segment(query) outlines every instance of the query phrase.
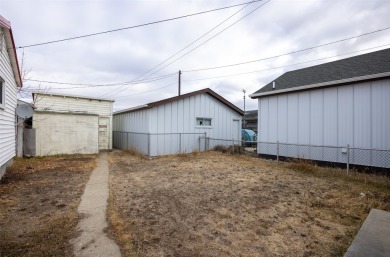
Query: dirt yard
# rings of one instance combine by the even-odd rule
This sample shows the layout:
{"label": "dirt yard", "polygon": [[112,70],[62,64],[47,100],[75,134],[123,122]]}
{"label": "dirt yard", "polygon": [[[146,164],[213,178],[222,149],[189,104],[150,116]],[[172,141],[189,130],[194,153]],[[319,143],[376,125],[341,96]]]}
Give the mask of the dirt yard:
{"label": "dirt yard", "polygon": [[390,211],[390,178],[353,173],[346,177],[344,170],[318,168],[304,163],[279,163],[249,157],[211,152],[160,158],[150,160],[123,152],[113,152],[109,158],[111,171],[110,180],[109,220],[112,226],[110,232],[117,240],[125,256],[343,256],[372,207]]}
{"label": "dirt yard", "polygon": [[95,166],[95,155],[70,155],[64,156],[24,159],[16,159],[12,167],[0,181],[0,256],[73,256],[72,249],[68,242],[75,234],[75,228],[79,219],[77,212],[77,208],[86,183],[92,170]]}

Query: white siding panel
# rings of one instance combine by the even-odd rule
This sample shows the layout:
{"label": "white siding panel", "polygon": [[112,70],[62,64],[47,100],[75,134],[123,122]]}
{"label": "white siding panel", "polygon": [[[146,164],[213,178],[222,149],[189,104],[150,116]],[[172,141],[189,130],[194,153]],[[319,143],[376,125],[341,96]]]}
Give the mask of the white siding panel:
{"label": "white siding panel", "polygon": [[[323,90],[324,103],[323,104],[324,108],[323,127],[323,144],[326,146],[338,146],[338,92],[337,88],[328,88]],[[325,161],[338,161],[338,151],[334,148],[324,148],[324,153],[323,157]]]}
{"label": "white siding panel", "polygon": [[[347,146],[348,143],[351,147],[353,144],[353,138],[354,130],[353,126],[354,122],[353,105],[353,95],[354,91],[353,85],[338,87],[338,146]],[[346,154],[339,151],[338,154],[338,161],[342,162],[346,162]]]}
{"label": "white siding panel", "polygon": [[[324,135],[323,126],[323,119],[324,114],[323,103],[323,90],[314,90],[310,92],[310,145],[319,146],[323,146],[323,133]],[[316,160],[322,160],[323,156],[323,147],[310,147],[310,158]]]}
{"label": "white siding panel", "polygon": [[372,109],[371,113],[372,117],[372,147],[378,149],[390,149],[390,78],[385,80],[377,81],[371,83],[372,93],[372,99],[371,103]]}
{"label": "white siding panel", "polygon": [[[288,99],[287,95],[282,95],[277,97],[277,119],[278,141],[281,142],[287,142],[288,140]],[[282,145],[279,147],[279,151],[280,155],[287,156],[288,154],[288,148]]]}
{"label": "white siding panel", "polygon": [[269,98],[269,109],[271,114],[270,114],[268,118],[269,125],[269,130],[270,132],[272,131],[273,132],[268,134],[268,140],[271,142],[276,142],[278,139],[278,116],[277,118],[278,112],[278,100],[277,96],[275,96]]}
{"label": "white siding panel", "polygon": [[[4,106],[0,108],[0,172],[3,165],[4,165],[14,157],[16,152],[15,145],[16,145],[15,122],[15,110],[17,103],[17,87],[11,65],[7,50],[4,43],[2,44],[2,48],[0,52],[0,76],[3,81],[3,84],[5,88],[5,99]],[[1,40],[5,40],[2,37]]]}
{"label": "white siding panel", "polygon": [[310,92],[303,92],[298,94],[298,129],[298,139],[301,145],[302,144],[306,146],[298,146],[298,156],[302,158],[309,158],[310,154],[310,148],[305,145],[311,144],[310,143]]}

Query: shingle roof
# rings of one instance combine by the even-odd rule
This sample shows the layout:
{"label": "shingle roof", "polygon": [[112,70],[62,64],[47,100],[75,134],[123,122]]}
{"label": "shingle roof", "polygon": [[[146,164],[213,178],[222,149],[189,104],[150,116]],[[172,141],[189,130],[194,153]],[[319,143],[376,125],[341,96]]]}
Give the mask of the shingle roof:
{"label": "shingle roof", "polygon": [[[278,93],[279,90],[290,89],[303,86],[319,84],[319,83],[334,82],[347,79],[390,72],[390,48],[378,51],[343,59],[336,61],[287,72],[260,89],[254,93],[252,97],[256,98],[255,94],[269,92],[273,92]],[[273,89],[273,82],[275,82],[275,89]]]}

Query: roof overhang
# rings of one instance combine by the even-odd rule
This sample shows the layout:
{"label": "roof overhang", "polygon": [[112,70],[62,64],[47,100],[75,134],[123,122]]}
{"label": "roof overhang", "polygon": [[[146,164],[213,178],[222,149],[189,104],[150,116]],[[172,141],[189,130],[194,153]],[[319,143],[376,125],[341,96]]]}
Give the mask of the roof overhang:
{"label": "roof overhang", "polygon": [[0,27],[3,28],[4,35],[5,39],[6,48],[9,56],[12,68],[15,80],[18,87],[22,87],[22,80],[18,62],[15,44],[14,42],[13,35],[10,22],[0,15]]}
{"label": "roof overhang", "polygon": [[52,93],[33,92],[32,92],[33,100],[36,95],[51,96],[53,96],[67,98],[84,99],[91,100],[104,101],[115,102],[115,100],[109,99],[98,98],[85,96],[71,95],[67,95]]}
{"label": "roof overhang", "polygon": [[244,115],[244,112],[239,108],[212,90],[208,88],[204,89],[177,96],[154,102],[139,106],[123,110],[115,112],[114,114],[126,113],[127,112],[139,111],[144,109],[148,109],[168,103],[180,100],[189,97],[205,93],[213,97],[236,112],[242,116]]}
{"label": "roof overhang", "polygon": [[261,97],[280,94],[293,92],[296,91],[300,91],[313,89],[326,87],[339,85],[340,84],[346,84],[361,81],[367,80],[371,80],[388,77],[390,76],[390,72],[384,72],[386,73],[381,73],[369,75],[362,76],[351,78],[332,81],[325,82],[314,84],[295,87],[284,89],[270,91],[266,92],[256,93],[249,95],[252,99],[260,98]]}

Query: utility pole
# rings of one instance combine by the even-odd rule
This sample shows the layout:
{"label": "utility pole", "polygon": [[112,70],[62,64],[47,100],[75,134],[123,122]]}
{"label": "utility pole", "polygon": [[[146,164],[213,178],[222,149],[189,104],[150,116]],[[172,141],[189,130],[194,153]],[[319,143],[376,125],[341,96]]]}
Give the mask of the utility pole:
{"label": "utility pole", "polygon": [[181,70],[179,70],[178,83],[178,94],[180,97],[181,93]]}
{"label": "utility pole", "polygon": [[244,110],[243,125],[244,130],[246,127],[246,123],[245,116],[246,118],[245,107],[245,101],[246,97],[245,93],[246,95],[246,90],[244,89],[242,89],[242,91],[244,95],[243,97],[244,101]]}

